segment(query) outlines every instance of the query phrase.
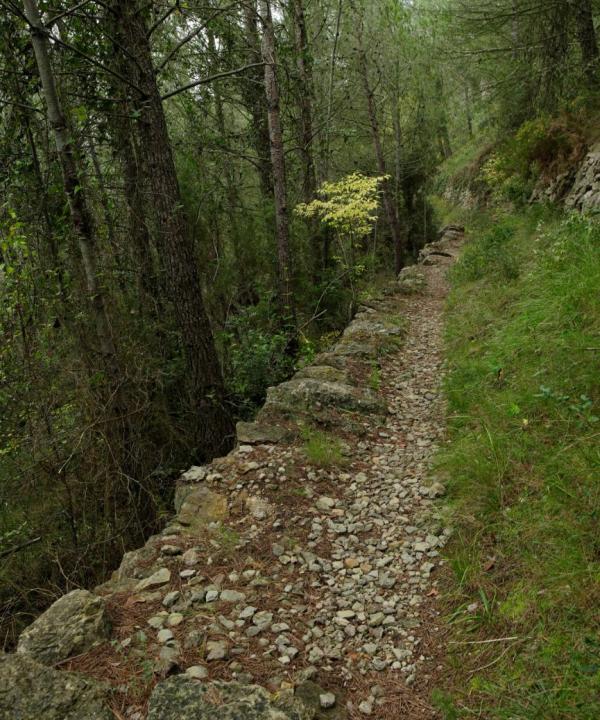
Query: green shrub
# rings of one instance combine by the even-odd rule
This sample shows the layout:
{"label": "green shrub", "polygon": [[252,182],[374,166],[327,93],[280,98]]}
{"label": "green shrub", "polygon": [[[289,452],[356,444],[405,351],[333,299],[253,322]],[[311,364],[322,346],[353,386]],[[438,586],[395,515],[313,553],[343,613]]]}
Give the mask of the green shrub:
{"label": "green shrub", "polygon": [[517,207],[522,207],[528,202],[537,183],[541,180],[548,182],[565,169],[572,168],[583,156],[586,146],[581,127],[581,121],[572,114],[565,113],[559,117],[542,116],[524,123],[516,134],[504,139],[481,168],[481,178],[497,200],[513,202]]}
{"label": "green shrub", "polygon": [[229,317],[223,330],[217,335],[222,355],[225,359],[225,375],[228,391],[237,407],[240,415],[249,416],[264,402],[267,388],[286,380],[294,371],[296,359],[286,352],[287,340],[286,335],[278,329],[267,298],[263,299],[258,305],[244,308],[236,314]]}

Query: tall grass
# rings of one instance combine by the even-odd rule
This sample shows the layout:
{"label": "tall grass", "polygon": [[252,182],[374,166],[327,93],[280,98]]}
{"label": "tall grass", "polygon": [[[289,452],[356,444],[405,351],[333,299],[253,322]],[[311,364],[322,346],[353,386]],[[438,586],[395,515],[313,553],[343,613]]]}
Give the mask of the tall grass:
{"label": "tall grass", "polygon": [[557,217],[538,209],[505,218],[490,216],[478,229],[456,267],[448,310],[447,347],[450,365],[446,386],[450,410],[450,442],[439,458],[439,471],[447,476],[450,504],[457,533],[448,553],[454,577],[448,584],[449,613],[454,635],[450,659],[453,669],[449,695],[437,697],[448,718],[463,717],[510,720],[600,719],[600,368],[600,223],[580,216]]}

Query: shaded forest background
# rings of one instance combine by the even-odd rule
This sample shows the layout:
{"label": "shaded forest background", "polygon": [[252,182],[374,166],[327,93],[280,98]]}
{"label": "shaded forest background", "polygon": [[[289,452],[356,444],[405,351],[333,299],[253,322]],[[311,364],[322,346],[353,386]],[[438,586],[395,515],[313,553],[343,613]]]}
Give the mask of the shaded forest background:
{"label": "shaded forest background", "polygon": [[[137,0],[48,2],[0,0],[0,333],[0,622],[3,644],[9,648],[20,628],[66,589],[97,584],[117,565],[124,551],[141,543],[169,511],[173,480],[184,469],[226,452],[233,445],[235,420],[251,417],[269,386],[286,378],[342,330],[360,301],[414,258],[420,246],[434,237],[437,226],[428,200],[439,165],[451,166],[453,151],[488,138],[476,168],[500,146],[511,172],[495,167],[508,200],[525,202],[540,177],[575,162],[587,145],[582,125],[597,105],[599,7],[589,0],[482,0],[423,0],[419,2],[335,0],[141,2]],[[316,199],[324,182],[341,182],[355,174],[383,178],[369,234],[354,232],[351,224],[322,223],[293,210]]]}

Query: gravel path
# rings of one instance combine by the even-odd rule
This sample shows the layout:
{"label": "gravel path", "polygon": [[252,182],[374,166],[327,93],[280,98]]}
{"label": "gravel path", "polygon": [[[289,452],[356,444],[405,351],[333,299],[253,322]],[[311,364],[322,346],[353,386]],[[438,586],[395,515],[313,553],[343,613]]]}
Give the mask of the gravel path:
{"label": "gravel path", "polygon": [[[296,392],[295,403],[304,391],[333,392],[338,403],[356,402],[364,408],[346,424],[343,410],[333,422],[317,399],[314,410],[320,430],[300,440],[243,444],[225,458],[185,473],[176,520],[142,549],[127,556],[112,581],[98,591],[106,597],[113,625],[112,642],[76,659],[67,666],[116,684],[114,667],[124,667],[139,680],[151,665],[153,680],[126,688],[119,674],[115,710],[129,720],[141,720],[146,716],[148,695],[159,679],[181,671],[203,682],[223,680],[262,685],[272,692],[292,692],[307,680],[316,682],[322,690],[319,701],[329,717],[427,720],[438,717],[427,701],[439,667],[440,648],[443,644],[436,605],[438,571],[443,562],[439,554],[451,534],[440,518],[436,500],[444,494],[444,487],[431,476],[430,463],[444,435],[445,408],[439,385],[443,375],[442,316],[447,287],[445,276],[461,237],[451,231],[417,269],[407,271],[405,287],[427,281],[419,294],[393,293],[362,312],[342,347],[361,354],[363,329],[395,336],[398,324],[405,327],[403,343],[390,344],[376,365],[363,359],[361,376],[350,357],[339,365],[339,353],[281,392]],[[376,410],[383,399],[389,411],[383,420]]]}
{"label": "gravel path", "polygon": [[356,683],[367,694],[353,703],[352,716],[397,717],[390,693],[403,711],[412,710],[410,717],[434,717],[433,711],[415,694],[403,690],[417,682],[425,689],[432,669],[429,651],[423,647],[424,633],[435,636],[435,610],[430,599],[437,594],[436,569],[443,563],[439,555],[451,532],[442,525],[434,500],[444,494],[444,487],[430,478],[429,465],[444,435],[445,407],[439,388],[443,370],[442,347],[442,315],[446,292],[446,263],[426,267],[427,289],[425,295],[399,300],[398,313],[408,320],[408,333],[402,351],[388,356],[381,365],[381,391],[389,404],[390,414],[385,426],[358,446],[365,469],[343,481],[344,490],[330,510],[324,497],[315,504],[326,509],[313,519],[311,541],[326,535],[332,547],[325,561],[327,571],[311,584],[318,594],[314,629],[305,635],[310,661],[327,662],[327,658],[345,658],[342,667],[331,668],[345,679],[348,688]]}

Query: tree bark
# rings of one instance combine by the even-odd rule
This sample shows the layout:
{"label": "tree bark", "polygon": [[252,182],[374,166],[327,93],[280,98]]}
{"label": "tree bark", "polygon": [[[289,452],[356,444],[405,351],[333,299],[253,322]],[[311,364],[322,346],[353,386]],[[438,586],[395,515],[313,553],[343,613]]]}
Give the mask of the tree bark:
{"label": "tree bark", "polygon": [[[358,19],[357,41],[359,71],[366,99],[371,132],[379,174],[383,176],[388,175],[381,137],[374,94],[370,83],[368,61],[364,45],[362,33],[362,19]],[[394,249],[395,271],[397,275],[404,266],[404,260],[406,240],[402,233],[393,194],[390,190],[390,184],[387,180],[383,187],[383,203],[391,234]]]}
{"label": "tree bark", "polygon": [[300,157],[302,164],[302,193],[304,201],[308,203],[314,198],[316,187],[316,179],[315,168],[311,148],[313,140],[313,89],[312,66],[310,57],[303,0],[291,0],[291,5],[294,24],[294,39],[298,79],[300,124],[299,122]]}
{"label": "tree bark", "polygon": [[333,114],[333,99],[336,61],[337,57],[337,50],[339,41],[343,6],[343,0],[339,0],[336,15],[336,20],[334,38],[330,62],[327,101],[327,115],[325,131],[325,156],[324,161],[323,176],[325,180],[329,180],[330,162],[331,125]]}
{"label": "tree bark", "polygon": [[444,84],[440,76],[436,80],[436,90],[439,109],[438,136],[442,158],[445,160],[449,159],[453,155],[450,141],[447,118],[445,107]]}
{"label": "tree bark", "polygon": [[281,320],[286,331],[291,336],[295,335],[296,315],[292,284],[292,262],[290,246],[289,220],[287,202],[286,169],[280,111],[279,89],[276,70],[276,57],[275,38],[270,4],[270,0],[261,0],[261,6],[263,26],[263,42],[262,46],[268,114],[270,149],[274,185],[273,194],[275,204],[278,268],[278,296]]}
{"label": "tree bark", "polygon": [[87,141],[89,156],[92,162],[92,167],[94,172],[100,204],[104,217],[104,223],[106,227],[107,237],[110,246],[118,263],[120,264],[120,259],[116,239],[115,227],[114,223],[108,195],[106,189],[104,176],[98,156],[93,135],[93,129],[90,129]]}
{"label": "tree bark", "polygon": [[113,116],[111,124],[114,151],[121,168],[123,179],[123,191],[126,209],[126,217],[127,239],[134,266],[140,315],[156,317],[164,310],[163,295],[159,282],[154,261],[152,240],[147,218],[148,209],[145,197],[149,184],[132,122],[130,118],[131,108],[121,88],[115,88],[115,92],[119,98],[119,110]]}
{"label": "tree bark", "polygon": [[[251,121],[250,130],[252,143],[257,157],[257,166],[262,194],[266,198],[272,198],[273,192],[273,179],[270,155],[270,146],[268,120],[264,86],[264,71],[260,66],[248,70],[241,86],[242,98],[251,115]],[[245,36],[247,44],[247,64],[256,64],[262,61],[261,43],[258,28],[258,15],[256,5],[256,0],[248,0],[243,6],[243,21]]]}
{"label": "tree bark", "polygon": [[571,0],[574,10],[578,42],[581,48],[583,69],[587,82],[590,87],[595,87],[598,83],[598,77],[599,51],[597,37],[594,22],[591,0]]}
{"label": "tree bark", "polygon": [[[302,169],[302,193],[303,201],[307,204],[315,199],[317,187],[316,174],[312,148],[313,144],[313,104],[314,92],[312,67],[303,0],[291,0],[297,70],[297,83],[299,118],[298,136],[299,152]],[[323,235],[320,231],[320,224],[317,218],[312,218],[307,222],[312,252],[311,261],[314,281],[319,282],[324,262],[323,242]]]}
{"label": "tree bark", "polygon": [[[229,234],[235,260],[237,279],[237,295],[242,304],[251,302],[255,300],[252,290],[252,285],[248,275],[252,268],[249,264],[250,258],[244,245],[238,219],[238,215],[240,204],[240,199],[237,186],[235,169],[232,158],[228,157],[222,160],[225,183],[225,194],[229,227]],[[218,85],[213,89],[215,106],[215,112],[219,134],[224,141],[227,136],[227,131],[222,94]],[[208,46],[213,61],[218,67],[218,54],[213,30],[208,26],[207,31]]]}
{"label": "tree bark", "polygon": [[64,188],[68,201],[72,223],[81,255],[87,287],[87,293],[92,311],[99,348],[106,368],[113,379],[117,372],[117,357],[107,314],[105,298],[98,277],[95,241],[93,222],[76,157],[76,151],[59,98],[54,74],[49,55],[47,32],[43,25],[36,0],[24,0],[25,15],[30,25],[31,39],[46,104],[49,123],[52,129],[62,173]]}
{"label": "tree bark", "polygon": [[136,0],[114,0],[113,11],[117,14],[123,45],[134,58],[139,70],[139,86],[143,94],[138,100],[140,149],[145,159],[156,222],[156,244],[165,271],[167,291],[172,303],[186,359],[194,429],[197,441],[199,455],[205,460],[224,453],[231,448],[234,438],[233,424],[225,402],[224,384],[210,324],[204,305],[197,257],[185,215],[163,107],[150,47],[144,10]]}
{"label": "tree bark", "polygon": [[471,92],[470,87],[468,82],[466,82],[464,91],[465,97],[465,108],[467,124],[467,128],[469,137],[472,140],[474,136],[473,127],[473,120],[472,107]]}

